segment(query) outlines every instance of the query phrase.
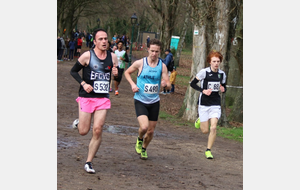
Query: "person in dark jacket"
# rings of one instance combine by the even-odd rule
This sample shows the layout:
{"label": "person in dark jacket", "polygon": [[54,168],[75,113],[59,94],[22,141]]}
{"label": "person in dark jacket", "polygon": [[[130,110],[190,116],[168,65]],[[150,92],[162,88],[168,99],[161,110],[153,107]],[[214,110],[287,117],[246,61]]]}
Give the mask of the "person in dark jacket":
{"label": "person in dark jacket", "polygon": [[75,47],[76,42],[75,39],[72,39],[69,43],[70,50],[69,51],[69,57],[68,61],[71,61],[69,60],[73,61],[73,59]]}

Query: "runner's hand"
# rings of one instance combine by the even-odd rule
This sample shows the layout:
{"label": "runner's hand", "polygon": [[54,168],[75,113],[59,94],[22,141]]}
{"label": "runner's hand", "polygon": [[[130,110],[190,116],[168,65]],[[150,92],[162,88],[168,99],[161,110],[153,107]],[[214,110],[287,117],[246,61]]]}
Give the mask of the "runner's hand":
{"label": "runner's hand", "polygon": [[132,90],[134,93],[139,91],[139,89],[136,84],[135,84],[131,86],[132,88]]}
{"label": "runner's hand", "polygon": [[165,81],[163,80],[161,80],[161,87],[166,87],[167,85]]}
{"label": "runner's hand", "polygon": [[221,84],[220,86],[220,91],[223,92],[225,91],[225,89]]}
{"label": "runner's hand", "polygon": [[89,84],[86,83],[83,87],[86,92],[89,93],[93,90],[93,87]]}
{"label": "runner's hand", "polygon": [[115,65],[114,65],[112,69],[112,72],[114,76],[117,76],[118,74],[118,70]]}
{"label": "runner's hand", "polygon": [[202,93],[208,96],[210,96],[212,91],[211,89],[206,89],[208,90],[203,90]]}

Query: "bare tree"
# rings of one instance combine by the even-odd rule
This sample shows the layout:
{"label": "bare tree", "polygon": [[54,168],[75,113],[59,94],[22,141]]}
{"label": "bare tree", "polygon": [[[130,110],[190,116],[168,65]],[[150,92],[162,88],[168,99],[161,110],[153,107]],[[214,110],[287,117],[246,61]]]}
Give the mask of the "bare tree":
{"label": "bare tree", "polygon": [[183,7],[186,11],[184,18],[184,21],[180,36],[180,38],[177,49],[174,61],[175,65],[175,66],[179,66],[179,62],[182,49],[183,49],[183,45],[185,40],[185,37],[187,32],[188,24],[190,20],[191,7],[189,3],[185,3],[184,2]]}
{"label": "bare tree", "polygon": [[160,21],[159,30],[161,34],[160,39],[163,45],[162,44],[162,49],[170,48],[170,45],[172,33],[174,29],[175,23],[177,16],[179,4],[179,0],[148,0],[149,4],[150,4],[151,8],[153,8],[159,18]]}
{"label": "bare tree", "polygon": [[[191,16],[194,24],[193,49],[193,61],[191,69],[191,73],[190,78],[193,79],[198,71],[203,68],[208,66],[208,63],[205,63],[206,57],[208,52],[212,50],[216,50],[221,52],[224,57],[223,63],[221,65],[221,69],[225,72],[227,77],[228,77],[229,66],[230,58],[229,54],[228,45],[231,41],[229,38],[230,24],[230,20],[233,14],[233,10],[236,9],[237,5],[229,0],[221,0],[217,1],[205,0],[188,0],[192,8],[193,12]],[[199,93],[195,92],[195,90],[190,87],[188,87],[185,97],[184,105],[182,109],[183,113],[182,114],[185,119],[189,120],[193,120],[197,118],[197,112],[196,103],[198,99]],[[226,127],[229,127],[228,120],[226,115],[225,96],[224,92],[221,96],[222,99],[221,103],[222,111],[222,115],[219,121],[219,125]]]}

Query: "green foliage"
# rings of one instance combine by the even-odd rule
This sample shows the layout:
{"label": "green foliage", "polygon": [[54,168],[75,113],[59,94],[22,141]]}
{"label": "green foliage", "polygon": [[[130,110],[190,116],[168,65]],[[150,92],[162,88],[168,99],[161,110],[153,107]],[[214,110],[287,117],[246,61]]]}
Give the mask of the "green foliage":
{"label": "green foliage", "polygon": [[188,76],[177,75],[176,78],[176,84],[182,86],[188,86],[189,84],[190,77]]}
{"label": "green foliage", "polygon": [[175,122],[175,116],[173,115],[171,115],[161,110],[160,110],[159,114],[159,118],[163,119],[164,120],[171,121],[172,123]]}
{"label": "green foliage", "polygon": [[[241,142],[243,142],[243,127],[235,127],[229,128],[221,127],[217,126],[217,136],[218,136],[236,141]],[[160,111],[159,116],[160,119],[168,121],[177,126],[186,127],[194,127],[194,121],[188,121],[184,120],[177,116],[171,115],[163,111]],[[202,132],[200,131],[199,131],[200,133]]]}
{"label": "green foliage", "polygon": [[171,49],[171,53],[173,54],[174,57],[176,54],[176,49],[174,47]]}
{"label": "green foliage", "polygon": [[243,127],[239,127],[227,128],[217,126],[217,136],[220,136],[225,138],[230,139],[241,142],[243,142]]}

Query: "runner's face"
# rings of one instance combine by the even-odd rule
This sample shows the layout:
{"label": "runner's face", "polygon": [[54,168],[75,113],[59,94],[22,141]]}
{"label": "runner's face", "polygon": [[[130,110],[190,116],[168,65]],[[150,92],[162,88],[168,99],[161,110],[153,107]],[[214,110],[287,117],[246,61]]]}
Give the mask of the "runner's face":
{"label": "runner's face", "polygon": [[117,45],[119,50],[121,50],[123,46],[123,44],[122,43],[118,43],[118,45]]}
{"label": "runner's face", "polygon": [[157,60],[160,53],[160,46],[154,45],[150,45],[150,47],[148,49],[150,59],[153,61]]}
{"label": "runner's face", "polygon": [[210,66],[211,64],[211,69],[216,72],[218,70],[220,63],[220,59],[217,57],[212,57],[211,59]]}
{"label": "runner's face", "polygon": [[105,32],[101,31],[100,31],[96,33],[94,44],[95,44],[96,48],[103,51],[107,49],[108,44],[108,40],[107,35]]}

